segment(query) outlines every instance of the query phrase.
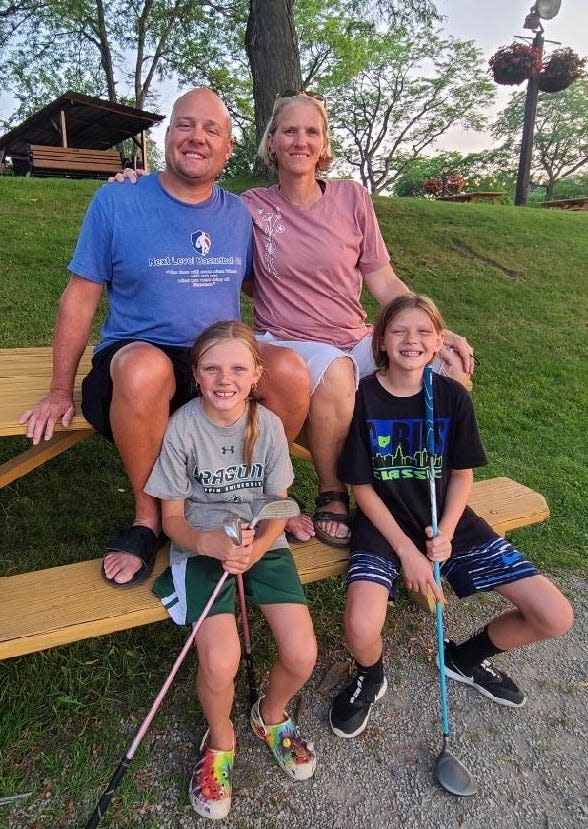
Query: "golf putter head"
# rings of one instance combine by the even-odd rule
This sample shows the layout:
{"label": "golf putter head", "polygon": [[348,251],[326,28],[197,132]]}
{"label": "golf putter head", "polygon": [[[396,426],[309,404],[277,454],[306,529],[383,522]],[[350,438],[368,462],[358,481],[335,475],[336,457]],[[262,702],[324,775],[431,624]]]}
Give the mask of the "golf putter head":
{"label": "golf putter head", "polygon": [[[252,502],[252,518],[249,525],[252,529],[263,519],[289,518],[299,514],[300,510],[296,501],[292,498],[285,496],[261,496]],[[228,516],[223,522],[222,529],[232,542],[238,546],[242,545],[242,530],[241,519],[237,516]]]}
{"label": "golf putter head", "polygon": [[454,795],[463,797],[476,795],[478,789],[477,782],[461,761],[452,754],[447,745],[447,741],[445,738],[442,750],[437,758],[435,769],[438,782],[445,790]]}
{"label": "golf putter head", "polygon": [[252,504],[252,518],[250,523],[250,527],[255,527],[262,519],[286,519],[296,516],[301,512],[297,502],[293,498],[286,496],[269,496],[265,495],[255,499]]}

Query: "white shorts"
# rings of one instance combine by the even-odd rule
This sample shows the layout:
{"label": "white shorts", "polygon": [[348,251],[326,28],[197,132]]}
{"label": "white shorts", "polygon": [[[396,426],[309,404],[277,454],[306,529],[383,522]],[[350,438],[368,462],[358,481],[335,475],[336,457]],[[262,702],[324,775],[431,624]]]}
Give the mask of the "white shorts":
{"label": "white shorts", "polygon": [[[307,364],[311,378],[311,395],[315,391],[327,369],[333,361],[341,357],[348,357],[353,365],[356,390],[360,379],[373,373],[376,369],[372,354],[372,335],[368,334],[353,347],[347,349],[338,347],[331,344],[311,341],[283,340],[277,338],[269,332],[256,335],[258,341],[282,347],[290,348],[301,356]],[[434,371],[443,374],[447,373],[444,369],[445,364],[442,358],[436,357],[432,364]]]}
{"label": "white shorts", "polygon": [[292,349],[302,357],[307,364],[311,378],[311,394],[314,393],[324,374],[332,362],[341,357],[348,357],[353,365],[356,389],[360,379],[374,372],[376,367],[371,353],[372,336],[368,335],[351,348],[345,349],[326,343],[307,341],[281,340],[266,332],[257,336],[258,341]]}

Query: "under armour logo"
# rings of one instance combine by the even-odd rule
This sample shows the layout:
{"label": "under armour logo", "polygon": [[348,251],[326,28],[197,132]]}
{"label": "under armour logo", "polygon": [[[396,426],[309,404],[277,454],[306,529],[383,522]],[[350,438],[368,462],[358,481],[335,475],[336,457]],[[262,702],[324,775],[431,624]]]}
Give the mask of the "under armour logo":
{"label": "under armour logo", "polygon": [[234,446],[230,445],[232,446],[223,446],[222,449],[222,453],[223,455],[229,453],[234,453]]}

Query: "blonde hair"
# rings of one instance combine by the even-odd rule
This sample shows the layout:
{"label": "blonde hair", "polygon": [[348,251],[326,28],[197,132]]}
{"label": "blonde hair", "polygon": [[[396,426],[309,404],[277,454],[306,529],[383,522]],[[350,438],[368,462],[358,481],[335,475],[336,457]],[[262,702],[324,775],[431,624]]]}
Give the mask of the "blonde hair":
{"label": "blonde hair", "polygon": [[[250,352],[256,368],[264,369],[258,344],[252,329],[247,325],[239,321],[231,320],[223,320],[208,326],[198,337],[192,347],[190,357],[193,374],[195,373],[200,361],[211,348],[222,341],[233,340],[241,342],[246,345]],[[251,389],[247,402],[247,419],[244,438],[244,459],[247,465],[252,465],[255,445],[259,434],[259,420],[257,410],[258,402],[255,383]]]}
{"label": "blonde hair", "polygon": [[387,370],[389,365],[389,358],[387,352],[383,350],[385,334],[387,329],[396,316],[408,309],[418,309],[424,311],[429,318],[436,333],[441,335],[445,328],[445,323],[439,310],[431,298],[427,296],[413,293],[406,293],[397,297],[381,309],[374,323],[372,338],[372,355],[377,368],[381,370]]}
{"label": "blonde hair", "polygon": [[268,167],[274,170],[278,169],[275,154],[270,151],[269,144],[270,137],[274,135],[279,125],[280,115],[290,104],[304,102],[315,108],[321,117],[325,142],[325,146],[317,164],[317,172],[324,172],[329,169],[334,159],[331,147],[330,125],[324,103],[320,100],[302,91],[295,95],[284,97],[277,97],[274,106],[271,117],[266,127],[258,149],[258,155]]}

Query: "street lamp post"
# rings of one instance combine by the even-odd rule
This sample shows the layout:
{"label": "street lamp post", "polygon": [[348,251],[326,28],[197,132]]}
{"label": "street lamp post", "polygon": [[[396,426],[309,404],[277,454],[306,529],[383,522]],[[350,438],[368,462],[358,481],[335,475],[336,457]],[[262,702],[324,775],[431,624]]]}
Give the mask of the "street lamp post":
{"label": "street lamp post", "polygon": [[[515,196],[515,206],[526,205],[529,183],[529,179],[532,156],[534,131],[538,92],[538,81],[536,75],[531,75],[527,82],[527,88],[524,117]],[[537,50],[542,59],[544,42],[541,19],[550,19],[556,16],[561,6],[561,0],[537,0],[524,21],[524,27],[536,32],[532,45]]]}

